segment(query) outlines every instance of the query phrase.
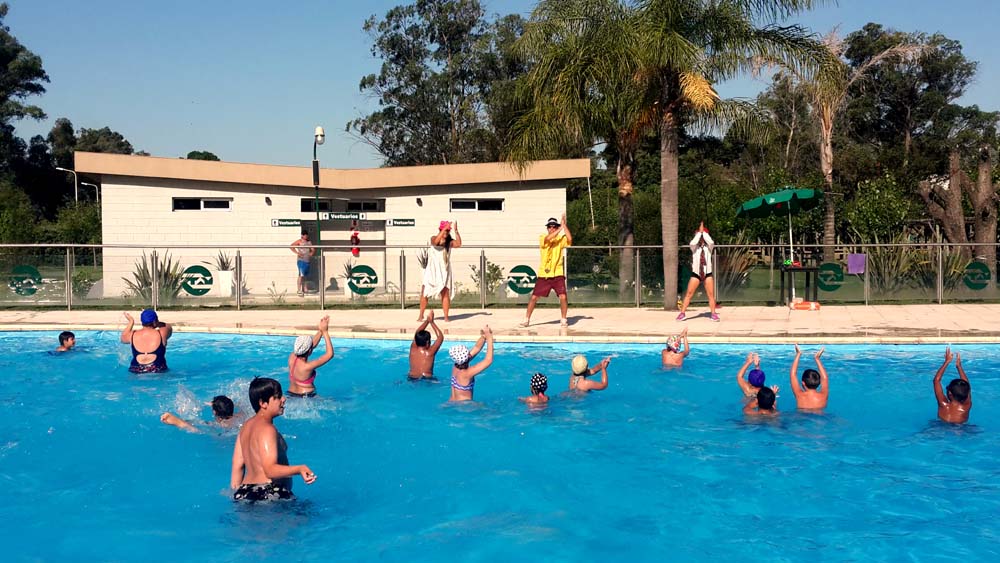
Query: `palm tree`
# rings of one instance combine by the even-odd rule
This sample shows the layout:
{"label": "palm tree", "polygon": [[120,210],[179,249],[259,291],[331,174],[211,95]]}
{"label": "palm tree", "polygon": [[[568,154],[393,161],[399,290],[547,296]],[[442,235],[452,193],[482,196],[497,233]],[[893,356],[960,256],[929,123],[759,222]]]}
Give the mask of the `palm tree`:
{"label": "palm tree", "polygon": [[[678,187],[680,131],[686,126],[716,127],[734,122],[748,132],[755,116],[752,106],[738,101],[720,101],[711,84],[752,69],[763,60],[804,71],[804,63],[820,63],[822,50],[800,26],[778,27],[776,23],[790,15],[814,5],[814,0],[648,0],[633,2],[606,0],[542,0],[534,12],[525,35],[531,37],[533,25],[543,29],[531,43],[525,40],[525,50],[534,53],[539,63],[526,80],[536,86],[534,111],[526,113],[515,130],[515,142],[523,146],[557,146],[569,139],[598,138],[614,145],[625,158],[619,161],[619,188],[630,196],[633,178],[628,141],[651,131],[659,135],[661,170],[661,223],[663,248],[664,308],[675,309],[674,289],[678,287]],[[584,43],[583,36],[599,41],[600,54]],[[629,108],[612,118],[608,106]],[[580,29],[601,30],[601,34],[580,35]]]}

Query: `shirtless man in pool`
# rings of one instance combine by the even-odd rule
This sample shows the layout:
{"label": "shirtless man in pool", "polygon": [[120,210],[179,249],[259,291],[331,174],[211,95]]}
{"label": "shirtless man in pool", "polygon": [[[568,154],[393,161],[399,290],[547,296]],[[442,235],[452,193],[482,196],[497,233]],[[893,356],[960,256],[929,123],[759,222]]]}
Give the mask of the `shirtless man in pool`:
{"label": "shirtless man in pool", "polygon": [[294,498],[291,489],[291,478],[298,473],[308,485],[316,481],[316,476],[307,465],[289,465],[287,458],[287,445],[273,423],[274,418],[284,413],[286,399],[283,395],[280,383],[274,379],[256,377],[249,385],[249,400],[256,414],[245,423],[238,434],[233,453],[230,485],[234,492],[233,499],[251,502]]}
{"label": "shirtless man in pool", "polygon": [[[413,381],[418,381],[422,379],[434,380],[433,371],[436,354],[444,342],[444,335],[434,321],[433,310],[429,310],[427,317],[417,329],[410,345],[409,356],[409,365],[408,380]],[[426,329],[428,325],[432,328],[435,334],[435,341],[431,344],[431,335]]]}

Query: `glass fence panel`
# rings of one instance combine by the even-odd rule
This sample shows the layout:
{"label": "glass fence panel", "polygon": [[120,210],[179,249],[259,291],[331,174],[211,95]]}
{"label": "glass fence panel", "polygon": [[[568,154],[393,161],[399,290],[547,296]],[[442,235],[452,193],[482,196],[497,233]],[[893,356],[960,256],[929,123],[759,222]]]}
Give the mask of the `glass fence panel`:
{"label": "glass fence panel", "polygon": [[355,254],[349,247],[323,249],[323,263],[325,270],[325,306],[329,308],[364,306],[398,306],[400,299],[400,274],[399,249],[362,248]]}
{"label": "glass fence panel", "polygon": [[634,249],[625,250],[616,248],[596,249],[585,248],[581,249],[571,247],[566,250],[566,279],[568,299],[573,304],[601,304],[620,305],[635,304],[635,289],[634,280],[635,274]]}
{"label": "glass fence panel", "polygon": [[67,307],[66,274],[67,259],[65,249],[56,249],[45,251],[34,248],[10,248],[0,250],[0,267],[4,273],[5,287],[0,293],[0,307],[63,308]]}
{"label": "glass fence panel", "polygon": [[[72,308],[94,308],[139,309],[152,306],[151,281],[151,273],[152,251],[145,252],[141,249],[119,249],[73,248],[70,255],[72,294]],[[145,258],[146,272],[142,270]]]}
{"label": "glass fence panel", "polygon": [[988,260],[985,251],[973,246],[959,247],[944,246],[934,249],[939,256],[935,256],[941,272],[942,300],[947,303],[990,301],[994,302],[1000,300],[1000,288],[997,283],[997,266],[995,262],[991,265]]}
{"label": "glass fence panel", "polygon": [[[156,306],[161,309],[180,308],[207,308],[235,307],[237,283],[236,276],[236,249],[186,248],[168,248],[155,249],[155,270],[157,293]],[[133,258],[130,271],[125,274],[123,293],[128,300],[140,299],[145,300],[150,293],[154,256],[152,252],[143,254],[140,250],[140,256]]]}
{"label": "glass fence panel", "polygon": [[[302,266],[304,289],[299,284],[300,271],[297,257],[287,248],[239,248],[241,265],[240,287],[242,308],[302,307],[319,307],[319,290],[321,282],[328,287],[331,282],[340,272],[340,268],[334,269],[329,267],[332,261],[330,256],[318,253]],[[336,291],[327,288],[328,299]]]}
{"label": "glass fence panel", "polygon": [[661,249],[651,249],[643,248],[638,250],[640,269],[640,301],[642,305],[654,307],[662,307],[664,302],[663,279],[663,258]]}
{"label": "glass fence panel", "polygon": [[865,277],[867,281],[869,304],[882,303],[926,303],[937,302],[937,281],[938,275],[937,246],[893,246],[861,246],[860,250],[865,257]]}
{"label": "glass fence panel", "polygon": [[[713,276],[718,303],[734,303],[759,304],[774,303],[778,296],[778,283],[781,273],[775,266],[773,249],[766,247],[736,246],[717,246],[715,252],[715,266]],[[683,268],[681,281],[685,284],[690,277],[691,264],[687,263]],[[707,297],[701,289],[692,302],[707,302]]]}
{"label": "glass fence panel", "polygon": [[[538,273],[540,254],[538,248],[526,247],[524,248],[490,248],[484,249],[486,257],[486,307],[524,307],[530,299]],[[551,299],[545,299],[539,302],[540,306],[551,301],[558,303],[554,293]]]}

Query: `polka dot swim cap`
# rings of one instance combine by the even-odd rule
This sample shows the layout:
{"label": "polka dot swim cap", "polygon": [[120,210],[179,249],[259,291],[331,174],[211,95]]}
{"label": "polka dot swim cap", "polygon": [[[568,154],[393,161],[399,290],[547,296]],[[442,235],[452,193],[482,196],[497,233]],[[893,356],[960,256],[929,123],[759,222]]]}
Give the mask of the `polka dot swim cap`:
{"label": "polka dot swim cap", "polygon": [[547,389],[547,380],[546,376],[540,373],[536,373],[532,376],[530,385],[532,393],[544,393]]}
{"label": "polka dot swim cap", "polygon": [[470,360],[469,349],[464,345],[454,345],[449,350],[449,355],[454,363],[458,365],[466,364]]}

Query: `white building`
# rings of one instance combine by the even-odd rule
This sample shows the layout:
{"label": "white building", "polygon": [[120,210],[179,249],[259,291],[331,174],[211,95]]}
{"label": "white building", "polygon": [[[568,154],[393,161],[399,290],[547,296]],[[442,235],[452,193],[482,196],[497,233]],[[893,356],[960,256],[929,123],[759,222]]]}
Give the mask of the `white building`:
{"label": "white building", "polygon": [[[528,245],[536,248],[547,217],[559,217],[565,210],[566,183],[569,179],[590,177],[590,162],[585,159],[537,162],[522,171],[503,163],[469,164],[347,170],[321,169],[319,199],[321,244],[342,246],[324,252],[322,261],[313,260],[312,288],[319,290],[320,279],[327,300],[345,299],[344,264],[348,259],[371,268],[378,280],[368,299],[398,300],[405,263],[405,293],[415,298],[419,294],[422,270],[418,262],[419,248],[370,248],[408,246],[426,247],[441,220],[457,221],[465,247],[452,253],[457,294],[479,291],[472,282],[470,265],[478,268],[482,251],[506,272],[519,263],[537,268],[537,249],[505,250],[476,248],[485,245]],[[167,252],[183,269],[203,264],[219,282],[218,249],[171,249],[171,245],[215,245],[232,258],[239,249],[244,279],[244,294],[251,299],[297,299],[295,257],[287,246],[307,230],[316,242],[316,197],[310,168],[76,152],[76,172],[100,179],[103,244],[155,246],[161,259]],[[118,297],[127,292],[126,279],[132,279],[143,251],[129,248],[105,248],[103,266],[103,297]],[[181,297],[206,299],[233,296],[225,280],[200,298],[181,291]],[[353,259],[349,245],[353,227],[360,232],[359,256]],[[254,245],[283,245],[278,248],[250,248]]]}

